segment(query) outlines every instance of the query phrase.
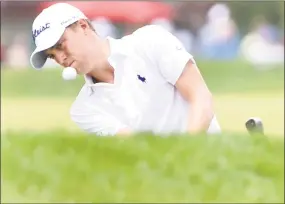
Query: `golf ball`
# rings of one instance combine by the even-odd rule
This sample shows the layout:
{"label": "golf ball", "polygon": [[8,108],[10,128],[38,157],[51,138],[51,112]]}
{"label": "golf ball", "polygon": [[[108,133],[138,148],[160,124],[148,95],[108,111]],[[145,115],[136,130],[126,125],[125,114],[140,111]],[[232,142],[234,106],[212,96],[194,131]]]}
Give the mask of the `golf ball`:
{"label": "golf ball", "polygon": [[62,76],[64,80],[72,80],[76,79],[77,75],[77,72],[75,68],[71,67],[68,67],[64,68],[64,69],[62,73]]}

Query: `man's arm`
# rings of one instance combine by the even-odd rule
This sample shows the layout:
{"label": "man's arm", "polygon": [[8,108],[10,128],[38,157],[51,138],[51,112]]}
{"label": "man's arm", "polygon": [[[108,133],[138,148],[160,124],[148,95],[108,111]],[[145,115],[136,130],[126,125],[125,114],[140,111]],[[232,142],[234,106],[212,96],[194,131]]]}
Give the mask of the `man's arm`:
{"label": "man's arm", "polygon": [[84,106],[82,105],[79,106],[73,105],[70,112],[71,118],[81,129],[89,133],[98,135],[99,136],[118,136],[125,137],[130,136],[132,135],[132,131],[129,127],[122,123],[114,117],[101,111],[98,107],[98,110],[94,109],[91,111]]}
{"label": "man's arm", "polygon": [[160,72],[167,82],[173,85],[190,104],[188,126],[188,132],[193,133],[202,132],[208,130],[211,121],[214,116],[212,104],[212,96],[203,79],[192,55],[186,51],[182,43],[172,34],[159,26],[146,26],[138,31],[137,34],[141,40],[142,46],[144,46],[146,55],[156,63]]}
{"label": "man's arm", "polygon": [[190,104],[189,114],[188,127],[188,132],[191,134],[202,132],[206,132],[210,125],[211,121],[214,117],[213,104],[212,96],[198,68],[195,63],[191,60],[189,60],[186,65],[182,73],[178,79],[175,85],[177,89],[182,95]]}
{"label": "man's arm", "polygon": [[116,136],[121,137],[128,137],[132,136],[133,132],[134,131],[130,131],[132,130],[128,128],[122,128],[118,130],[116,134]]}

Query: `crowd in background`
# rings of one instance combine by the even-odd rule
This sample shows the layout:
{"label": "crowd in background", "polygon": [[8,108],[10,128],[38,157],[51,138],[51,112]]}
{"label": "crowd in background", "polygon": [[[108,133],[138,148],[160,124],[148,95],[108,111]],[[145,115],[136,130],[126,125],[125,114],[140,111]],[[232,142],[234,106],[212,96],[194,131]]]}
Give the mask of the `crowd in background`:
{"label": "crowd in background", "polygon": [[[176,19],[160,18],[155,18],[146,24],[162,26],[178,38],[189,52],[197,58],[201,59],[216,60],[229,60],[241,58],[257,65],[270,64],[277,64],[284,63],[284,30],[268,21],[264,16],[259,15],[251,19],[250,28],[245,32],[240,30],[235,21],[232,17],[230,8],[224,3],[208,3],[196,9],[204,12],[204,16],[186,16],[194,13],[189,11],[184,12],[181,10],[175,15]],[[29,57],[33,47],[33,42],[31,38],[27,37],[27,33],[15,33],[12,43],[6,44],[1,41],[1,65],[8,67],[26,68],[29,67]],[[125,24],[115,23],[107,18],[101,16],[93,19],[90,19],[98,34],[103,37],[110,36],[115,38],[119,38],[132,32],[143,25],[141,24]],[[53,61],[49,61],[46,66],[53,67],[56,65]]]}

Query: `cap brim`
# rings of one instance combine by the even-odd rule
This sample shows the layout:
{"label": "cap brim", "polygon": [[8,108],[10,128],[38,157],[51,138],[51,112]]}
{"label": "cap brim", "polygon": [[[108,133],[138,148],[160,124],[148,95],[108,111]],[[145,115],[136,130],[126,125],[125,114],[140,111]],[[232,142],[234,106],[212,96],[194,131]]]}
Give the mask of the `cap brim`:
{"label": "cap brim", "polygon": [[44,65],[47,59],[47,55],[45,54],[44,50],[42,50],[38,47],[37,47],[32,54],[30,60],[30,62],[33,67],[33,68],[38,69],[42,68]]}
{"label": "cap brim", "polygon": [[37,46],[36,48],[33,52],[30,58],[30,62],[34,69],[41,69],[44,65],[47,60],[47,55],[45,52],[45,51],[55,45],[59,40],[63,34],[65,30],[63,27],[59,29],[51,29],[49,32],[45,33],[45,40],[43,41],[44,43]]}

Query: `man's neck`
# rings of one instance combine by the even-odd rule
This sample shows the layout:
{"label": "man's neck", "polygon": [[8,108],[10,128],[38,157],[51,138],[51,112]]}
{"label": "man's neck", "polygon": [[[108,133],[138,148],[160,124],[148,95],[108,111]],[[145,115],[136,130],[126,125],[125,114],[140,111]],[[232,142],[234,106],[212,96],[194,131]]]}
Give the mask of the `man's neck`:
{"label": "man's neck", "polygon": [[104,55],[105,61],[100,68],[98,67],[94,68],[93,71],[90,72],[86,75],[90,76],[95,79],[96,83],[97,82],[114,83],[114,68],[109,64],[108,60],[107,60],[111,52],[110,51],[110,47],[109,40],[105,39],[101,41],[102,43],[101,45],[102,51]]}
{"label": "man's neck", "polygon": [[109,65],[110,66],[106,66],[106,68],[100,69],[95,69],[89,73],[88,72],[88,76],[89,76],[95,79],[97,83],[98,82],[113,83],[114,83],[114,68]]}

